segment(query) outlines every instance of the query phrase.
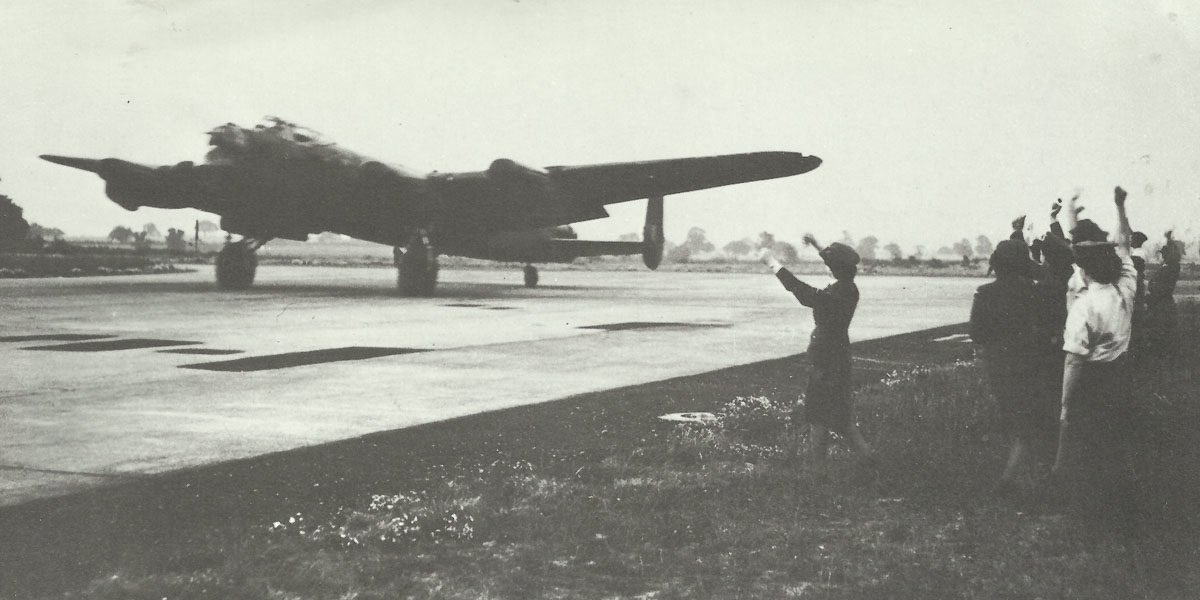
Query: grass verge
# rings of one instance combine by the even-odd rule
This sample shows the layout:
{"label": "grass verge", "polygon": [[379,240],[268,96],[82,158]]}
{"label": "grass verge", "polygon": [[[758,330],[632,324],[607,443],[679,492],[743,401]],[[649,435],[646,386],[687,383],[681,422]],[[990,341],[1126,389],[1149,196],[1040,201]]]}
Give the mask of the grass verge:
{"label": "grass verge", "polygon": [[51,254],[0,254],[0,278],[78,277],[159,273],[188,272],[189,270],[178,267],[169,260],[165,260],[161,257],[126,254],[103,253]]}
{"label": "grass verge", "polygon": [[[1163,366],[1138,386],[1142,411],[1137,460],[1142,494],[1137,542],[1128,546],[1086,530],[1036,497],[992,498],[986,492],[1000,468],[1005,443],[993,432],[993,409],[979,366],[965,359],[890,373],[858,389],[858,410],[864,431],[880,452],[882,463],[876,470],[859,466],[839,447],[828,469],[817,469],[801,456],[805,435],[788,411],[795,382],[778,380],[740,386],[759,395],[727,397],[714,407],[719,418],[710,425],[649,424],[608,440],[601,421],[593,442],[535,444],[524,438],[502,443],[504,428],[482,434],[479,452],[458,454],[457,460],[425,464],[411,477],[384,477],[337,502],[274,501],[243,524],[180,537],[154,560],[127,560],[68,595],[101,598],[564,598],[582,597],[1007,598],[1190,598],[1198,592],[1195,506],[1200,502],[1200,392],[1195,385],[1196,347],[1182,361]],[[687,389],[699,394],[707,386],[692,382]]]}

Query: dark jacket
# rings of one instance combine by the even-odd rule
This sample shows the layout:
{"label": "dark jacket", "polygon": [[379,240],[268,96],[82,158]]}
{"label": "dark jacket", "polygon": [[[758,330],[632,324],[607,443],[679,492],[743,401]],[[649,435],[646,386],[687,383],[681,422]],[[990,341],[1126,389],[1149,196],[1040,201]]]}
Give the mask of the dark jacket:
{"label": "dark jacket", "polygon": [[1017,276],[1005,276],[978,288],[972,305],[970,321],[970,333],[973,341],[986,347],[991,351],[1027,353],[1038,349],[1046,343],[1042,339],[1040,319],[1045,310],[1041,297],[1031,280]]}
{"label": "dark jacket", "polygon": [[848,369],[850,358],[850,347],[848,329],[854,315],[859,298],[859,292],[854,282],[839,280],[823,289],[818,289],[799,280],[786,269],[780,269],[776,275],[783,285],[802,305],[812,308],[815,326],[812,332],[808,349],[808,356],[815,366],[836,366],[844,364]]}
{"label": "dark jacket", "polygon": [[1173,297],[1181,269],[1179,263],[1167,263],[1160,266],[1154,273],[1150,279],[1147,291],[1147,302],[1152,305],[1166,303],[1173,303]]}

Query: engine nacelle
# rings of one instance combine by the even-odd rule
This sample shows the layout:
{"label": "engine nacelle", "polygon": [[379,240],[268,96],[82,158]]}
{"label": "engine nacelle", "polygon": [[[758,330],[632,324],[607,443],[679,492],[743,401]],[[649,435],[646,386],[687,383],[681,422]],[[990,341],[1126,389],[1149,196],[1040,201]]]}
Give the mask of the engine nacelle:
{"label": "engine nacelle", "polygon": [[502,158],[492,162],[487,171],[488,177],[503,183],[510,183],[522,186],[535,187],[539,189],[548,189],[551,182],[549,173],[541,169],[526,166],[509,159]]}

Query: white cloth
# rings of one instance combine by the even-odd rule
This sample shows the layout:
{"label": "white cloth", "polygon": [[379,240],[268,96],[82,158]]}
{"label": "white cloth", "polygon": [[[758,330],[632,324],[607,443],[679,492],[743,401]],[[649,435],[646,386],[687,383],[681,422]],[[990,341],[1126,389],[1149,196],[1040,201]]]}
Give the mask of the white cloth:
{"label": "white cloth", "polygon": [[1084,284],[1081,272],[1077,271],[1069,284],[1068,300],[1069,304],[1068,314],[1064,330],[1064,350],[1085,357],[1088,362],[1110,362],[1128,351],[1136,290],[1136,271],[1129,253],[1118,248],[1121,264],[1120,276],[1115,284],[1103,284],[1093,281]]}

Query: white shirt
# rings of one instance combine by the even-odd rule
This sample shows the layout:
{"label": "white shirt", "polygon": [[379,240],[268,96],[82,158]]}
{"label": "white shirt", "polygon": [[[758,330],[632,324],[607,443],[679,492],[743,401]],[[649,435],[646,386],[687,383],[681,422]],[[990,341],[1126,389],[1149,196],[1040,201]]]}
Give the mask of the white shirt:
{"label": "white shirt", "polygon": [[1085,357],[1088,362],[1110,362],[1128,351],[1136,290],[1136,270],[1128,252],[1118,248],[1117,252],[1121,259],[1121,271],[1116,284],[1103,284],[1093,281],[1083,285],[1082,274],[1077,270],[1070,283],[1069,302],[1068,314],[1064,330],[1064,350]]}

